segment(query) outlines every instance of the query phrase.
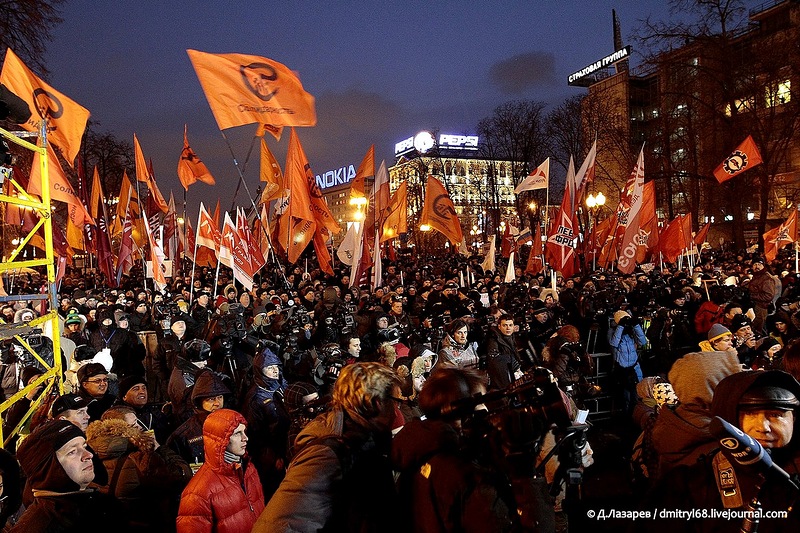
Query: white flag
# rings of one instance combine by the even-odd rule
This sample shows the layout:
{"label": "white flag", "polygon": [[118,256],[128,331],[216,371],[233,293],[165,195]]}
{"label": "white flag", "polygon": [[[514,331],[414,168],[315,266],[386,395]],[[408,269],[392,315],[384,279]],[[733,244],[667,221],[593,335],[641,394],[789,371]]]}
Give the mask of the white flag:
{"label": "white flag", "polygon": [[495,246],[495,237],[493,234],[489,244],[489,249],[482,265],[481,265],[485,273],[487,271],[492,271],[494,274],[495,268],[495,257],[496,253]]}
{"label": "white flag", "polygon": [[508,264],[506,272],[504,281],[507,283],[513,282],[516,278],[515,277],[514,254],[516,252],[512,251],[508,260]]}
{"label": "white flag", "polygon": [[542,189],[547,189],[549,185],[549,173],[550,159],[549,157],[533,171],[515,188],[514,193],[518,194],[523,191]]}
{"label": "white flag", "polygon": [[352,266],[356,245],[356,240],[358,233],[356,229],[356,224],[350,224],[350,225],[342,241],[337,249],[337,256],[342,263],[349,266]]}

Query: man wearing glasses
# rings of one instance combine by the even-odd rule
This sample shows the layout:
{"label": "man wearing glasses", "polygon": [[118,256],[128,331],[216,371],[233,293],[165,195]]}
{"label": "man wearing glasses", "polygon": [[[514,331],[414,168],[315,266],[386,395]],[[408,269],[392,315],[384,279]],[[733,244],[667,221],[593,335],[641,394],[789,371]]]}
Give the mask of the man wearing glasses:
{"label": "man wearing glasses", "polygon": [[80,388],[78,392],[83,396],[92,399],[87,408],[91,421],[99,420],[103,413],[112,406],[116,398],[108,392],[108,372],[102,364],[98,363],[90,363],[78,369],[77,376]]}

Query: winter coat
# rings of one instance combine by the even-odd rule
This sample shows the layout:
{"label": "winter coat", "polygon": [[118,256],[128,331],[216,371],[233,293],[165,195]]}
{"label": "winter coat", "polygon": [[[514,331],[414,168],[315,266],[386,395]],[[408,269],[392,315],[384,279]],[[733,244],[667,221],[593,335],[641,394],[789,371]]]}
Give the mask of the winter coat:
{"label": "winter coat", "polygon": [[175,430],[166,441],[166,445],[171,448],[186,461],[191,464],[202,464],[205,460],[203,436],[203,425],[209,412],[202,410],[202,399],[222,395],[230,395],[231,391],[225,386],[220,375],[207,369],[198,374],[196,382],[192,389],[191,397],[194,408],[194,415]]}
{"label": "winter coat", "polygon": [[510,507],[500,496],[493,483],[489,482],[486,472],[468,459],[460,448],[458,435],[451,425],[435,420],[415,420],[405,425],[392,441],[392,460],[394,468],[400,472],[398,484],[400,494],[395,503],[399,508],[414,510],[400,515],[409,521],[403,524],[403,530],[419,532],[447,532],[451,531],[476,532],[509,531],[514,524]]}
{"label": "winter coat", "polygon": [[96,351],[109,348],[113,363],[111,372],[116,374],[120,379],[127,376],[142,376],[146,373],[143,362],[146,355],[146,351],[136,334],[129,330],[113,327],[109,329],[102,327],[91,333],[88,344]]}
{"label": "winter coat", "polygon": [[717,384],[728,376],[741,371],[741,366],[736,355],[729,352],[699,352],[685,355],[674,363],[669,375],[669,379],[681,403],[675,408],[662,408],[659,413],[653,431],[653,440],[659,456],[659,472],[663,473],[680,464],[692,464],[717,446],[708,428],[711,404]]}
{"label": "winter coat", "polygon": [[103,462],[109,477],[109,493],[120,501],[126,508],[132,530],[143,531],[173,531],[180,493],[191,478],[192,473],[187,463],[167,447],[162,446],[154,450],[153,440],[136,428],[131,427],[124,421],[117,418],[93,422],[87,430],[87,441]]}
{"label": "winter coat", "polygon": [[280,359],[267,348],[254,358],[252,369],[254,381],[248,391],[241,411],[248,423],[248,449],[254,465],[258,471],[267,495],[272,495],[283,477],[285,469],[283,464],[287,456],[288,434],[291,421],[289,414],[283,403],[283,394],[287,385],[281,371],[278,379],[267,378],[262,371],[268,366],[280,365]]}
{"label": "winter coat", "polygon": [[754,274],[747,286],[747,289],[751,299],[755,305],[765,308],[774,301],[779,292],[777,279],[770,274],[765,268],[759,272]]}
{"label": "winter coat", "polygon": [[181,499],[177,523],[177,533],[249,533],[259,515],[265,507],[262,489],[256,470],[250,463],[247,456],[243,457],[241,463],[230,463],[225,461],[224,455],[231,436],[238,426],[247,422],[238,412],[227,409],[220,409],[207,417],[203,430],[206,460],[184,490]]}
{"label": "winter coat", "polygon": [[491,388],[501,390],[507,388],[514,380],[514,373],[520,369],[520,365],[516,355],[516,347],[514,337],[501,334],[495,327],[490,333],[486,346],[487,360],[487,370],[489,377]]}
{"label": "winter coat", "polygon": [[645,346],[648,342],[640,324],[635,324],[630,332],[626,331],[626,327],[617,325],[612,318],[608,332],[608,339],[613,357],[616,364],[624,368],[630,368],[637,364],[639,357],[637,347]]}
{"label": "winter coat", "polygon": [[443,340],[442,345],[438,355],[437,366],[444,365],[456,366],[460,368],[469,368],[475,370],[479,369],[479,358],[472,345],[468,343],[465,345],[459,345],[448,333]]}
{"label": "winter coat", "polygon": [[296,442],[297,452],[289,467],[285,478],[253,528],[253,533],[282,532],[330,532],[349,531],[390,533],[397,529],[395,492],[391,468],[388,458],[390,434],[377,436],[358,426],[341,410],[335,409],[316,418],[298,436]]}
{"label": "winter coat", "polygon": [[713,325],[717,323],[722,323],[724,314],[724,307],[717,304],[711,301],[705,301],[700,306],[695,316],[694,320],[695,332],[701,336],[706,336]]}

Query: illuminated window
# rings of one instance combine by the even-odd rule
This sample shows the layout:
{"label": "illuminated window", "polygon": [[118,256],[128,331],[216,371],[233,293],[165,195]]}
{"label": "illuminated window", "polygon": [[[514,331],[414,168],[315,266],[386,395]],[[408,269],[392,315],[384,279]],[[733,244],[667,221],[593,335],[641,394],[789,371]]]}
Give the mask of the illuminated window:
{"label": "illuminated window", "polygon": [[790,80],[785,80],[777,84],[774,94],[767,88],[766,103],[767,107],[771,107],[775,105],[780,105],[788,103],[791,98],[791,84]]}

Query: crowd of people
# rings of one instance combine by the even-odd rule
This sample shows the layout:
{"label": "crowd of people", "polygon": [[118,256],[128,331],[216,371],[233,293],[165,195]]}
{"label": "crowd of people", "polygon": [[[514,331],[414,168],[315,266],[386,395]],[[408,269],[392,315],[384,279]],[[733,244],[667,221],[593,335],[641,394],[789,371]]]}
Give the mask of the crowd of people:
{"label": "crowd of people", "polygon": [[[481,267],[482,257],[400,258],[385,265],[379,286],[351,284],[347,267],[330,276],[316,270],[265,268],[250,290],[233,281],[227,269],[198,268],[159,291],[136,269],[114,289],[92,273],[68,272],[60,287],[60,353],[54,354],[52,338],[34,328],[1,343],[0,384],[5,399],[29,389],[3,416],[4,450],[0,450],[0,523],[13,532],[98,531],[565,531],[579,502],[581,473],[593,463],[590,424],[601,424],[597,406],[608,401],[614,422],[634,429],[638,439],[630,442],[631,482],[637,489],[629,508],[790,511],[782,518],[761,518],[760,531],[788,531],[800,526],[794,503],[800,493],[800,440],[792,438],[800,391],[800,280],[783,258],[769,264],[757,255],[717,251],[699,261],[693,269],[647,268],[626,276],[612,271],[587,272],[571,278],[518,272],[513,283]],[[646,527],[666,530],[739,531],[741,516],[703,520],[659,519]],[[770,460],[741,461],[727,452],[718,418],[732,425]],[[37,300],[17,300],[0,308],[0,321],[24,326],[45,311]],[[5,279],[5,290],[16,295],[40,293],[42,279],[27,274]],[[58,358],[63,370],[64,394],[41,377]]]}

